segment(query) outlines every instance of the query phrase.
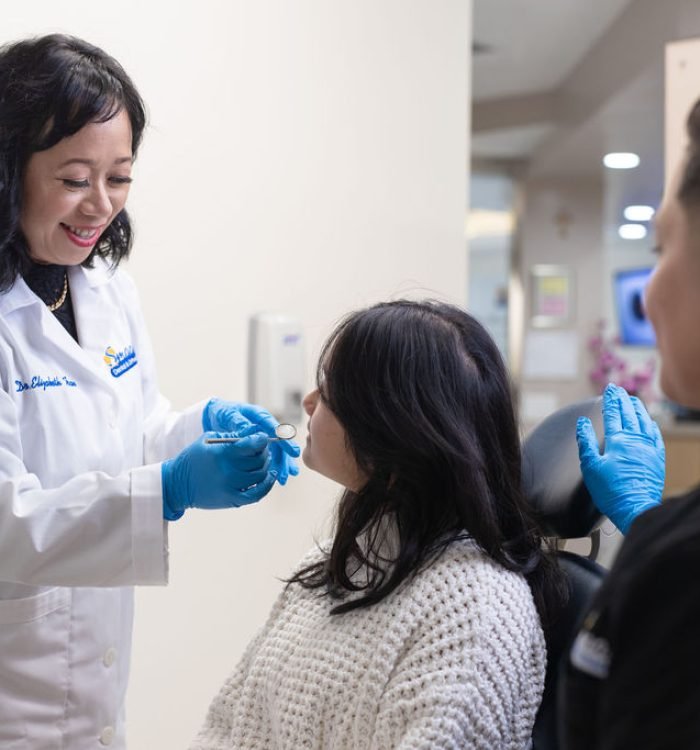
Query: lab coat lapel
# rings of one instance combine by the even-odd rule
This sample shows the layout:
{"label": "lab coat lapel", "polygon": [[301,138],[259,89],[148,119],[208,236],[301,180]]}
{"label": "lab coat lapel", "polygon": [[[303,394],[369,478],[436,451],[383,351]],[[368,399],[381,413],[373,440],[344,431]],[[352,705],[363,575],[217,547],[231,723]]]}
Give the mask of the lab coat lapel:
{"label": "lab coat lapel", "polygon": [[[101,267],[88,272],[80,266],[69,269],[69,281],[79,343],[78,345],[69,335],[71,342],[79,351],[75,358],[112,393],[115,391],[115,384],[103,359],[105,347],[109,342],[108,338],[115,325],[115,316],[121,316],[121,311],[115,308],[101,292],[101,287],[108,282],[107,271]],[[54,316],[50,316],[58,326],[63,328]]]}
{"label": "lab coat lapel", "polygon": [[28,318],[35,317],[43,339],[38,345],[47,351],[52,351],[52,356],[55,362],[65,362],[66,372],[77,379],[86,378],[98,387],[106,389],[110,395],[114,395],[114,385],[111,381],[106,367],[100,367],[101,360],[96,349],[96,333],[102,326],[103,336],[107,329],[107,315],[100,311],[100,305],[91,305],[89,297],[97,292],[84,283],[84,275],[81,268],[71,268],[68,272],[68,277],[80,344],[71,336],[44,304],[29,288],[23,279],[17,279],[14,286],[0,308],[0,313],[21,315]]}

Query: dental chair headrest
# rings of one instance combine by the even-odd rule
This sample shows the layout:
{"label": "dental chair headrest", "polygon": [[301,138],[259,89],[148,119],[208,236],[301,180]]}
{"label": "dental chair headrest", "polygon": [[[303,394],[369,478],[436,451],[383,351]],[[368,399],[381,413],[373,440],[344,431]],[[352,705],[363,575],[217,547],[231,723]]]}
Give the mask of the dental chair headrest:
{"label": "dental chair headrest", "polygon": [[588,536],[601,521],[602,516],[593,503],[581,476],[576,439],[576,423],[579,416],[588,416],[591,420],[601,447],[603,432],[600,396],[567,406],[549,416],[529,433],[522,444],[522,475],[525,494],[536,514],[546,535],[564,538],[578,538]]}

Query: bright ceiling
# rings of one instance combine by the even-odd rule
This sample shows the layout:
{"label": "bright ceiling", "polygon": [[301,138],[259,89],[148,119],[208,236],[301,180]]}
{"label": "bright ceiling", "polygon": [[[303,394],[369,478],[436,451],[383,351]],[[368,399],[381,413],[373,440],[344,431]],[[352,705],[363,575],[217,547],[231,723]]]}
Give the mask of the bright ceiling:
{"label": "bright ceiling", "polygon": [[590,50],[594,43],[632,0],[474,0],[473,11],[474,43],[487,46],[487,51],[473,59],[473,98],[477,100],[547,91],[557,88]]}
{"label": "bright ceiling", "polygon": [[[524,164],[530,176],[601,178],[604,182],[608,234],[614,233],[625,205],[640,203],[659,204],[663,180],[663,52],[666,39],[680,37],[671,24],[665,29],[650,13],[677,12],[685,0],[666,0],[650,10],[649,0],[474,0],[472,87],[475,127],[471,143],[473,158],[489,163]],[[641,156],[640,168],[623,172],[606,171],[600,160],[607,151],[634,151]],[[589,73],[595,69],[596,55],[608,54],[609,64],[597,78]],[[700,32],[700,2],[689,0],[685,3],[698,18],[692,20]],[[639,38],[634,37],[636,17],[640,17]],[[491,108],[491,115],[484,127],[482,114]],[[612,82],[617,74],[619,86],[614,88]],[[693,35],[692,23],[687,25],[689,35]],[[529,116],[521,117],[520,110],[527,110]],[[626,78],[620,73],[627,64]],[[499,123],[498,112],[505,113]]]}

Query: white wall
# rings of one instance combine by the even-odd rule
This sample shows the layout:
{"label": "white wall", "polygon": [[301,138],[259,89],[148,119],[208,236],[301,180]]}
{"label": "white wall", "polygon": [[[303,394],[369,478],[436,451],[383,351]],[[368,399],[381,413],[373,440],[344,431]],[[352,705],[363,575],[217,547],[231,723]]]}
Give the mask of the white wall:
{"label": "white wall", "polygon": [[[379,299],[406,294],[464,301],[466,265],[464,226],[466,199],[470,21],[470,0],[211,0],[158,4],[128,0],[109,6],[83,0],[37,0],[3,9],[2,40],[60,29],[86,38],[113,53],[131,74],[149,105],[151,123],[137,165],[130,204],[138,235],[130,269],[138,282],[158,359],[162,389],[178,407],[212,394],[232,398],[245,396],[246,317],[259,310],[288,311],[301,318],[307,339],[309,385],[315,356],[332,323],[347,310]],[[131,750],[185,747],[202,719],[208,702],[262,621],[284,577],[326,523],[338,488],[305,470],[285,489],[276,488],[261,506],[224,513],[191,512],[171,528],[171,585],[138,591],[133,670],[128,706]]]}

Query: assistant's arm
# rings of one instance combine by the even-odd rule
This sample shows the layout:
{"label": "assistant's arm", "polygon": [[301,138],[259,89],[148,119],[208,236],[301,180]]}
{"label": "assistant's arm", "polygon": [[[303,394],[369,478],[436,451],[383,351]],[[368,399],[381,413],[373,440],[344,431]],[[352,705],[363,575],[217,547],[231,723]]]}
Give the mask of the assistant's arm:
{"label": "assistant's arm", "polygon": [[[566,703],[564,711],[567,747],[591,750],[626,750],[632,747],[648,750],[691,750],[700,746],[700,724],[697,707],[700,703],[700,642],[697,636],[697,624],[700,618],[700,590],[697,585],[700,536],[687,536],[664,546],[661,554],[654,554],[655,537],[672,534],[674,530],[659,525],[664,508],[647,512],[632,529],[585,625],[583,636],[596,643],[595,670],[575,656],[567,661],[564,688]],[[572,652],[586,646],[579,644],[580,634]],[[587,739],[581,740],[581,727],[585,728]]]}

